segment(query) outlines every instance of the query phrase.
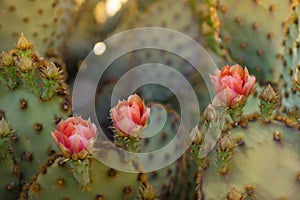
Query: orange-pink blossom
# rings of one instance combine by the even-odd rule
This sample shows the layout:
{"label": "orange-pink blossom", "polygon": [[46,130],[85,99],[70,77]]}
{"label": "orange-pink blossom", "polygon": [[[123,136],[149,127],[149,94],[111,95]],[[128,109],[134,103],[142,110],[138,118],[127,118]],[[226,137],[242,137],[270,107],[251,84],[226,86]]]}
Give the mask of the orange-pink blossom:
{"label": "orange-pink blossom", "polygon": [[93,150],[93,146],[96,139],[97,131],[95,124],[91,123],[89,120],[85,120],[80,117],[70,117],[64,121],[62,121],[57,125],[56,129],[52,134],[53,139],[56,144],[60,149],[63,155],[68,158],[72,158],[74,160],[83,159]]}
{"label": "orange-pink blossom", "polygon": [[119,102],[115,107],[110,110],[110,114],[113,121],[114,127],[116,130],[119,136],[130,136],[137,137],[140,135],[147,124],[148,118],[150,114],[150,108],[146,107],[144,104],[143,100],[136,94],[135,94],[128,97],[127,101],[119,101]]}
{"label": "orange-pink blossom", "polygon": [[254,87],[256,79],[254,76],[250,76],[247,68],[246,67],[244,68],[237,64],[236,64],[232,66],[226,65],[221,71],[217,69],[214,74],[210,76],[212,82],[217,92],[217,94],[216,98],[217,98],[227,106],[232,106],[239,98],[243,97],[247,98],[252,91]]}

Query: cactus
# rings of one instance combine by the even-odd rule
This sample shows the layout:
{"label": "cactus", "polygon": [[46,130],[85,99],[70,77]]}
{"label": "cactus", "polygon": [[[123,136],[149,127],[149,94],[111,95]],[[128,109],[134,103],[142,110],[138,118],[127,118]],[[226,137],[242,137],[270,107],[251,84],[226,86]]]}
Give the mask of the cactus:
{"label": "cactus", "polygon": [[[139,187],[144,180],[144,174],[134,174],[121,172],[108,167],[97,160],[93,158],[89,158],[86,167],[89,171],[90,182],[87,186],[83,186],[81,182],[75,179],[72,170],[74,171],[74,167],[70,164],[71,160],[67,161],[61,156],[55,156],[49,159],[43,166],[45,170],[28,186],[24,187],[20,197],[20,199],[74,199],[134,199],[137,193]],[[124,164],[121,157],[113,150],[108,150],[106,155],[119,160],[120,165]]]}
{"label": "cactus", "polygon": [[[173,138],[177,131],[179,124],[179,117],[177,113],[169,107],[164,107],[167,111],[167,120],[162,130],[156,135],[150,138],[145,139],[145,140],[140,148],[142,152],[151,152],[159,149],[163,147],[169,143]],[[160,199],[165,199],[171,196],[174,191],[175,184],[174,181],[176,178],[178,171],[181,167],[180,164],[180,160],[162,169],[147,174],[149,183],[152,185],[157,192]],[[158,121],[161,116],[156,114],[156,119],[150,119]],[[165,155],[165,159],[168,159],[169,155]]]}
{"label": "cactus", "polygon": [[[280,84],[281,82],[282,91],[283,105],[286,111],[293,110],[293,106],[298,106],[299,100],[299,93],[297,93],[297,80],[294,80],[298,77],[297,75],[299,68],[299,25],[300,7],[299,5],[295,7],[295,11],[291,14],[290,18],[286,21],[285,26],[285,38],[282,43],[284,48],[283,57],[282,55],[283,69],[281,79]],[[299,82],[298,87],[299,89]]]}
{"label": "cactus", "polygon": [[31,43],[22,35],[16,45],[16,49],[12,50],[8,53],[2,52],[0,62],[0,78],[1,82],[0,87],[0,109],[8,122],[16,133],[16,139],[13,143],[14,153],[16,159],[19,164],[24,179],[27,180],[37,172],[38,168],[56,148],[53,146],[50,134],[55,127],[57,122],[70,114],[70,99],[68,89],[64,82],[64,78],[56,66],[52,63],[39,57],[35,52]]}
{"label": "cactus", "polygon": [[299,133],[295,124],[290,124],[289,119],[277,116],[277,120],[283,121],[288,124],[277,121],[267,124],[263,124],[259,121],[249,122],[246,128],[235,127],[231,131],[231,136],[235,142],[233,146],[237,146],[234,152],[229,167],[230,171],[225,175],[218,174],[219,164],[213,160],[217,157],[218,153],[214,152],[209,156],[210,162],[209,166],[203,173],[201,188],[205,199],[238,199],[229,197],[233,192],[231,191],[235,186],[242,199],[249,199],[253,198],[264,199],[279,199],[281,196],[289,199],[295,199],[300,193],[299,170],[298,166],[300,161],[297,152],[299,152]]}
{"label": "cactus", "polygon": [[[1,49],[8,52],[0,53],[0,199],[108,199],[135,199],[139,200],[176,199],[226,199],[230,200],[253,199],[296,199],[300,195],[299,122],[300,69],[299,64],[299,12],[300,6],[298,0],[186,0],[147,1],[139,0],[120,1],[121,9],[113,16],[103,12],[110,1],[95,0],[23,1],[25,2],[0,0],[1,13],[0,24]],[[204,45],[212,48],[207,50],[219,64],[236,63],[247,66],[250,72],[255,74],[261,85],[256,87],[256,92],[240,104],[238,112],[236,107],[227,102],[232,119],[228,118],[224,121],[226,125],[211,152],[204,158],[199,158],[201,146],[205,139],[201,128],[197,133],[194,141],[187,152],[178,160],[165,168],[146,174],[142,173],[142,166],[137,162],[128,162],[127,157],[113,149],[108,144],[97,141],[95,147],[105,146],[101,151],[95,150],[92,154],[76,152],[70,157],[67,150],[60,155],[51,138],[51,134],[59,120],[70,115],[70,97],[65,80],[67,76],[64,63],[74,72],[74,67],[95,45],[111,35],[132,28],[138,28],[146,26],[157,26],[172,29],[183,33]],[[110,128],[112,124],[109,115],[112,92],[117,80],[127,71],[140,64],[152,62],[168,65],[186,77],[196,92],[201,106],[206,105],[210,100],[203,80],[190,64],[176,55],[159,50],[143,49],[123,55],[106,70],[100,81],[96,96],[96,111],[102,128],[111,140],[115,139]],[[138,144],[135,149],[143,153],[154,151],[170,143],[178,129],[180,117],[174,110],[179,110],[177,97],[164,87],[146,85],[135,91],[148,101],[159,101],[166,104],[167,121],[160,133]],[[190,47],[174,39],[148,34],[148,43],[166,43],[179,52],[183,52],[190,58],[198,59],[198,55]],[[119,171],[105,165],[98,160],[100,156],[105,156],[121,166],[125,165],[133,169],[139,169],[141,173],[132,174]],[[137,71],[134,77],[152,79],[165,75],[150,67],[148,71]],[[16,44],[16,48],[10,51],[13,41],[22,32],[35,41],[35,47],[46,59],[39,57],[30,42],[22,35]],[[176,91],[183,92],[176,78],[160,77],[174,86]],[[203,118],[203,129],[210,127],[207,112]],[[161,116],[154,114],[149,124],[160,122]],[[125,137],[129,144],[142,141]],[[133,41],[142,44],[144,37],[138,37]],[[118,88],[123,92],[131,86],[124,84],[124,88]],[[165,154],[161,162],[168,161],[169,155]],[[170,154],[177,149],[169,149]],[[70,79],[74,78],[74,74],[70,74]],[[233,80],[231,86],[237,83]]]}
{"label": "cactus", "polygon": [[[169,1],[156,1],[147,8],[138,18],[133,28],[150,27],[161,27],[179,31],[187,35],[196,40],[200,38],[199,30],[197,26],[193,26],[188,24],[196,24],[191,12],[188,9],[188,5],[182,1],[167,0]],[[195,71],[191,65],[178,56],[171,53],[160,50],[146,49],[141,50],[143,51],[131,52],[131,66],[135,66],[147,63],[158,63],[167,65],[177,70],[182,74],[188,77]],[[165,101],[173,94],[165,88],[151,85],[153,86],[141,87],[141,93],[146,99],[150,99],[153,101]],[[196,57],[195,52],[191,51],[188,52],[188,47],[176,40],[171,38],[168,38],[170,44],[174,50],[182,51],[182,49],[185,49],[186,55],[192,58]],[[152,43],[150,42],[156,43],[165,42],[166,38],[153,35],[149,35],[146,42]],[[142,72],[143,76],[156,77],[156,73],[150,69],[146,72]],[[171,85],[177,86],[177,81],[165,77],[165,80],[174,81]],[[144,37],[135,39],[138,42],[143,43]],[[181,12],[182,9],[186,9],[186,12]],[[136,75],[140,78],[140,73]],[[152,94],[154,90],[156,94]],[[173,23],[175,19],[176,23]]]}
{"label": "cactus", "polygon": [[13,154],[12,140],[14,140],[15,139],[11,129],[3,117],[0,121],[0,169],[2,181],[0,183],[0,198],[3,199],[15,199],[18,197],[18,193],[20,189],[19,185],[21,176],[19,167],[17,163]]}
{"label": "cactus", "polygon": [[26,34],[30,40],[35,41],[35,46],[39,53],[44,54],[48,48],[59,50],[72,23],[72,18],[74,14],[74,5],[73,1],[69,0],[55,1],[57,0],[43,1],[33,1],[27,0],[22,2],[15,0],[1,0],[0,5],[2,10],[0,20],[0,38],[6,38],[0,42],[2,43],[0,47],[1,51],[12,49],[14,42],[19,36],[22,33]]}
{"label": "cactus", "polygon": [[[230,200],[241,199],[251,199],[255,198],[262,199],[277,199],[284,198],[293,199],[300,194],[299,170],[298,168],[300,160],[297,153],[299,150],[299,124],[293,120],[285,116],[280,115],[278,111],[279,100],[278,95],[269,84],[261,90],[259,97],[260,103],[259,108],[261,115],[257,112],[243,116],[239,122],[231,122],[228,120],[220,138],[217,140],[217,144],[207,158],[209,164],[204,166],[198,163],[199,167],[199,175],[200,181],[197,182],[198,196],[199,199],[226,199]],[[256,101],[247,101],[248,106],[254,107]]]}
{"label": "cactus", "polygon": [[[143,152],[150,152],[161,148],[170,142],[175,134],[178,127],[179,120],[178,115],[172,108],[166,106],[167,114],[168,112],[167,120],[163,129],[156,135],[150,138],[145,139],[142,143],[139,149]],[[174,192],[174,187],[173,180],[176,178],[177,168],[181,168],[181,164],[178,162],[183,162],[181,161],[177,162],[179,163],[175,163],[162,169],[147,174],[149,183],[153,186],[156,191],[157,191],[158,197],[164,199],[171,195],[170,193]],[[102,127],[108,127],[111,125],[111,121],[109,118],[109,110],[111,106],[111,94],[114,86],[111,82],[102,87],[98,92],[96,100],[96,110],[99,117],[100,123]],[[103,128],[104,132],[106,129],[106,135],[112,139],[112,134],[109,129]],[[158,120],[160,116],[158,114],[156,120]],[[166,154],[166,158],[168,157]]]}
{"label": "cactus", "polygon": [[258,77],[260,81],[273,81],[278,79],[281,72],[281,62],[279,58],[281,53],[281,43],[284,37],[282,24],[286,20],[292,11],[292,7],[295,1],[281,0],[276,1],[260,0],[256,1],[248,0],[243,1],[227,0],[208,1],[211,5],[211,20],[215,29],[216,42],[212,45],[219,45],[223,54],[227,57],[229,62],[232,60],[248,67],[251,73],[252,73]]}

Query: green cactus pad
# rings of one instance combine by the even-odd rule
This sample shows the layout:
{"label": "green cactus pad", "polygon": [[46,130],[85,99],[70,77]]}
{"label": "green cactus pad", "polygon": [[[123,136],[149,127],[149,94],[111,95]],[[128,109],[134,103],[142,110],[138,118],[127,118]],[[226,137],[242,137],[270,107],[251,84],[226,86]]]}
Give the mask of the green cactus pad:
{"label": "green cactus pad", "polygon": [[[179,172],[186,172],[185,166],[186,162],[181,159],[171,165],[157,171],[147,173],[149,183],[153,186],[153,188],[157,191],[159,198],[165,199],[180,195],[179,189],[183,192],[182,188],[177,188],[175,181],[180,181],[186,178],[183,176],[178,180],[177,179],[177,175]],[[162,130],[157,134],[152,137],[145,139],[139,149],[143,152],[149,152],[157,150],[168,144],[172,140],[176,133],[179,123],[179,118],[178,114],[169,107],[166,106],[167,114],[167,120]],[[111,94],[113,89],[114,83],[109,83],[102,86],[98,91],[96,101],[96,108],[98,115],[99,120],[102,127],[107,127],[113,123],[109,119],[109,110],[111,106]],[[106,132],[108,136],[113,134],[109,130]],[[145,103],[147,106],[151,106],[152,104]],[[168,155],[165,155],[166,159],[168,158]],[[159,114],[157,117],[159,118]]]}
{"label": "green cactus pad", "polygon": [[[168,144],[172,140],[176,133],[178,128],[179,122],[179,118],[178,114],[169,107],[166,107],[167,113],[167,120],[162,130],[157,134],[152,137],[145,139],[142,143],[140,147],[140,151],[145,153],[154,151],[159,149]],[[173,182],[175,179],[177,172],[177,168],[181,168],[181,161],[178,162],[157,171],[151,172],[147,174],[149,182],[157,192],[159,197],[164,199],[170,196],[174,192],[175,192],[174,188],[175,186]],[[109,110],[111,106],[111,95],[113,88],[113,83],[108,83],[102,87],[98,91],[96,101],[96,108],[98,115],[100,123],[103,127],[109,127],[113,123],[109,119]],[[113,134],[107,129],[107,135],[112,137]],[[153,105],[151,104],[146,103],[147,107]],[[168,158],[168,155],[165,155],[166,159]],[[161,116],[157,115],[158,118]],[[154,120],[160,120],[156,119]]]}
{"label": "green cactus pad", "polygon": [[[163,147],[169,143],[173,138],[177,132],[179,124],[179,117],[177,113],[171,109],[166,107],[167,111],[167,120],[163,128],[159,133],[152,137],[146,139],[140,148],[142,152],[151,152],[159,149]],[[171,195],[174,191],[174,182],[176,175],[178,172],[178,164],[176,162],[164,168],[147,174],[149,183],[151,184],[158,193],[159,198],[164,199]],[[169,155],[165,155],[165,158],[168,159]],[[161,116],[157,115],[157,118]],[[172,150],[168,151],[172,153]]]}
{"label": "green cactus pad", "polygon": [[[11,91],[8,90],[1,85],[0,86],[0,100],[1,110],[5,112],[6,117],[15,131],[18,137],[17,141],[13,145],[15,150],[16,158],[20,165],[22,173],[25,179],[27,179],[31,176],[37,173],[39,167],[50,154],[53,153],[52,151],[57,149],[54,144],[51,137],[51,133],[55,128],[57,123],[60,119],[64,118],[69,114],[63,111],[61,107],[64,105],[64,99],[60,97],[54,97],[50,100],[44,102],[28,91],[27,89],[21,88]],[[23,110],[19,107],[22,102],[26,102],[27,108]]]}
{"label": "green cactus pad", "polygon": [[300,37],[299,30],[300,5],[298,5],[295,10],[285,24],[285,37],[282,43],[284,48],[283,59],[283,69],[281,78],[282,90],[282,99],[283,97],[282,103],[287,109],[291,109],[294,105],[298,106],[300,100],[299,95],[294,87],[294,78],[297,68],[299,68],[300,51],[299,50],[299,35]]}
{"label": "green cactus pad", "polygon": [[[70,161],[63,162],[65,158],[59,156],[56,158],[51,158],[44,164],[45,172],[41,174],[32,182],[30,186],[25,186],[21,195],[21,197],[27,197],[27,199],[68,199],[73,200],[88,199],[92,200],[97,199],[115,200],[116,199],[135,199],[139,187],[144,180],[142,174],[133,174],[121,172],[108,167],[97,160],[89,157],[89,165],[85,167],[89,168],[90,185],[84,187],[76,180],[72,174],[72,169],[69,164]],[[119,158],[119,165],[125,164],[115,150],[107,150],[107,156],[114,158]]]}
{"label": "green cactus pad", "polygon": [[[258,121],[250,122],[246,128],[233,128],[231,132],[232,138],[236,140],[236,147],[230,165],[230,171],[225,175],[218,174],[217,165],[215,161],[216,155],[215,151],[209,155],[210,163],[209,167],[204,171],[201,188],[205,199],[234,199],[229,197],[231,189],[235,187],[243,197],[242,199],[279,199],[282,197],[293,200],[298,198],[300,194],[300,189],[299,174],[300,170],[299,166],[300,160],[299,153],[300,135],[296,125],[288,124],[286,125],[277,121],[267,124],[263,124]],[[291,125],[296,128],[286,127]],[[283,121],[287,121],[285,118]]]}
{"label": "green cactus pad", "polygon": [[21,175],[19,166],[18,166],[14,157],[14,152],[13,148],[11,144],[13,139],[14,139],[14,136],[11,132],[9,135],[5,136],[0,136],[0,175],[1,179],[0,184],[0,198],[3,199],[17,199],[18,195],[18,193],[20,190],[20,181]]}
{"label": "green cactus pad", "polygon": [[273,81],[277,79],[281,71],[281,62],[278,58],[281,52],[281,43],[284,37],[282,24],[289,16],[292,10],[292,1],[284,0],[257,0],[259,1],[247,0],[242,1],[234,0],[211,0],[210,3],[215,5],[212,8],[211,19],[214,24],[216,41],[220,46],[223,52],[233,63],[237,62],[248,67],[250,72],[254,74],[261,81]]}
{"label": "green cactus pad", "polygon": [[[176,31],[178,31],[196,40],[200,40],[200,32],[197,25],[195,27],[196,21],[186,2],[173,0],[169,0],[165,1],[158,1],[149,6],[137,21],[135,28],[148,27],[158,27],[167,28]],[[177,55],[162,50],[152,49],[143,49],[143,50],[132,53],[132,58],[133,66],[148,63],[158,63],[166,65],[178,71],[189,79],[195,71],[193,66]],[[147,43],[151,44],[168,42],[168,43],[174,51],[184,51],[186,56],[192,59],[199,57],[193,51],[189,51],[189,46],[173,38],[160,37],[159,35],[149,35],[146,40],[137,38],[136,41],[140,43]],[[152,85],[141,88],[142,95],[147,99],[151,99],[153,101],[160,101],[165,100],[173,94],[165,88]],[[168,80],[174,87],[178,86],[178,80],[167,77],[161,77],[164,76],[150,69],[146,72],[142,72],[142,74],[137,74],[137,77],[149,76],[150,78],[159,76],[163,79]],[[199,75],[198,81],[203,82]],[[185,13],[181,11],[185,9]]]}
{"label": "green cactus pad", "polygon": [[74,5],[73,0],[63,0],[59,1],[55,0],[43,1],[35,1],[27,0],[23,1],[13,0],[1,0],[0,3],[1,10],[0,19],[0,38],[6,38],[1,40],[0,51],[6,51],[13,48],[14,43],[21,33],[26,34],[30,40],[35,41],[35,48],[43,55],[48,48],[59,49],[67,33],[72,22],[73,9]]}
{"label": "green cactus pad", "polygon": [[1,54],[0,63],[0,110],[3,114],[13,130],[14,130],[17,137],[13,144],[15,157],[20,166],[21,171],[24,179],[27,180],[37,172],[39,167],[56,149],[52,140],[51,131],[55,130],[56,124],[63,118],[67,117],[70,113],[71,107],[68,89],[64,82],[64,78],[59,73],[55,65],[39,57],[33,50],[32,43],[31,45],[23,35],[16,44],[17,48],[7,53]]}

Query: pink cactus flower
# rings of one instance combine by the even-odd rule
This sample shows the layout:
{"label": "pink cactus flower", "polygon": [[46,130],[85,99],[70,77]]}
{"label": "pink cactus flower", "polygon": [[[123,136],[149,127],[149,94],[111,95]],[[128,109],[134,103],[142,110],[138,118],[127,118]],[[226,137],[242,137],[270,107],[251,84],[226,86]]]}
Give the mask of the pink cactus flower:
{"label": "pink cactus flower", "polygon": [[63,121],[62,121],[57,125],[56,129],[52,134],[53,139],[56,144],[60,149],[62,153],[65,157],[70,158],[74,160],[82,159],[86,158],[89,153],[93,150],[93,146],[96,139],[97,131],[95,124],[91,123],[89,120],[85,120],[80,117],[71,117]]}
{"label": "pink cactus flower", "polygon": [[137,137],[140,135],[147,124],[148,118],[150,114],[150,108],[146,107],[144,104],[143,100],[136,94],[135,94],[128,97],[127,101],[119,101],[119,102],[115,107],[110,110],[110,114],[113,121],[114,127],[116,129],[119,136],[126,136]]}
{"label": "pink cactus flower", "polygon": [[214,74],[210,76],[212,82],[217,92],[217,94],[216,98],[217,98],[228,107],[231,106],[240,99],[243,98],[247,98],[249,95],[253,90],[256,80],[255,76],[250,76],[248,71],[246,67],[244,68],[237,64],[236,64],[232,66],[226,65],[221,71],[217,69]]}

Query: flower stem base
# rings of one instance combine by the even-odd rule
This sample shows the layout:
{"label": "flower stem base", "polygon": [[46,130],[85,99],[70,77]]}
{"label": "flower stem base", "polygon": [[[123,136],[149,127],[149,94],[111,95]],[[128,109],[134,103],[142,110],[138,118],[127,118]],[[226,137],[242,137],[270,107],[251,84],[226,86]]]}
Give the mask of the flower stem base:
{"label": "flower stem base", "polygon": [[243,109],[246,103],[246,98],[242,97],[240,98],[238,98],[238,99],[234,104],[229,107],[228,108],[228,113],[233,121],[236,122],[240,122],[241,119],[243,115]]}
{"label": "flower stem base", "polygon": [[134,152],[139,152],[140,143],[141,139],[136,137],[127,137],[116,135],[114,137],[114,142],[118,147],[122,148],[127,151]]}
{"label": "flower stem base", "polygon": [[72,168],[73,176],[80,184],[82,186],[83,190],[89,186],[90,184],[90,177],[89,170],[90,162],[88,158],[81,160],[75,160],[77,161],[71,160],[71,159],[67,161],[71,168]]}

